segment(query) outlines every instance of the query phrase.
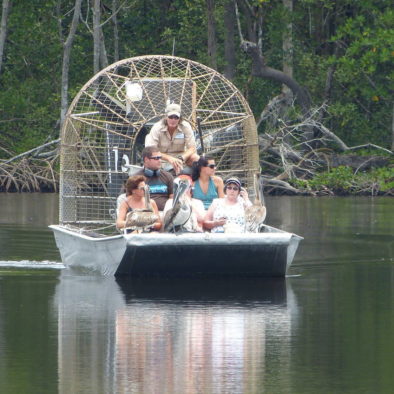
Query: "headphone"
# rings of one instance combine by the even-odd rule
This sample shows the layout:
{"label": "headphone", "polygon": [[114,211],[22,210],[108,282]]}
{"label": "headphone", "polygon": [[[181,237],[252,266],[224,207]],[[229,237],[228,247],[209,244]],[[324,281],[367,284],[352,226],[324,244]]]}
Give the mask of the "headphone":
{"label": "headphone", "polygon": [[144,167],[144,174],[145,176],[150,178],[151,177],[156,176],[154,175],[159,176],[160,174],[160,169],[156,170],[152,170],[148,168]]}

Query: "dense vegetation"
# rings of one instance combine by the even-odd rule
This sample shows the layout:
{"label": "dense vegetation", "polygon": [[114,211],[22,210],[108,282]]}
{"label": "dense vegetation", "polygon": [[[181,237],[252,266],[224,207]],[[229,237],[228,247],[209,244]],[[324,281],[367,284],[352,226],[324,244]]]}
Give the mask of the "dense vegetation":
{"label": "dense vegetation", "polygon": [[[286,132],[296,139],[295,123],[312,130],[315,142],[312,148],[326,155],[337,150],[336,140],[325,141],[324,129],[334,133],[344,144],[339,151],[345,152],[354,145],[374,144],[386,149],[376,151],[374,146],[367,152],[386,156],[381,174],[371,173],[370,181],[376,177],[375,192],[389,193],[393,182],[392,152],[394,144],[394,86],[394,11],[390,0],[281,0],[55,0],[3,0],[2,24],[0,29],[0,86],[0,189],[33,190],[37,187],[50,187],[55,178],[56,159],[43,155],[32,171],[26,155],[13,163],[19,166],[1,166],[16,155],[58,138],[64,109],[79,90],[99,69],[120,59],[147,54],[173,54],[206,64],[225,74],[243,93],[252,107],[262,136],[262,165],[265,172],[304,192],[329,188],[331,192],[337,188],[325,184],[318,173],[328,171],[327,179],[334,177],[345,180],[348,170],[354,183],[366,168],[347,166],[344,174],[332,173],[332,166],[322,166],[322,157],[315,155],[308,171],[285,168],[283,156],[279,157],[269,150],[269,140],[286,141]],[[281,76],[271,70],[283,72],[290,77],[290,84]],[[343,192],[354,192],[355,187],[339,186]],[[370,193],[371,187],[363,189],[364,180],[356,187]],[[377,179],[383,180],[383,186],[376,189]],[[284,83],[294,92],[290,97]],[[305,120],[313,118],[313,124],[305,124]],[[65,60],[70,62],[65,72]]]}

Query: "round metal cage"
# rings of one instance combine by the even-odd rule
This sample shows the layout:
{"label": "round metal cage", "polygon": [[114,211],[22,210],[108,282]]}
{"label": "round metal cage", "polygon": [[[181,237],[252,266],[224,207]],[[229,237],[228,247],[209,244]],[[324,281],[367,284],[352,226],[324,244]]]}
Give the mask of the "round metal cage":
{"label": "round metal cage", "polygon": [[[215,70],[193,61],[177,57],[156,55],[124,59],[105,68],[84,85],[69,107],[61,134],[60,223],[104,233],[106,228],[114,228],[116,200],[128,175],[127,169],[134,164],[141,165],[140,153],[144,146],[145,137],[154,123],[163,117],[166,104],[172,102],[180,104],[182,108],[182,115],[197,131],[197,119],[200,119],[205,154],[215,157],[217,165],[217,174],[225,179],[230,176],[238,176],[246,187],[252,185],[254,173],[259,170],[258,141],[255,120],[246,100],[234,85]],[[197,150],[201,152],[201,142],[196,131]]]}

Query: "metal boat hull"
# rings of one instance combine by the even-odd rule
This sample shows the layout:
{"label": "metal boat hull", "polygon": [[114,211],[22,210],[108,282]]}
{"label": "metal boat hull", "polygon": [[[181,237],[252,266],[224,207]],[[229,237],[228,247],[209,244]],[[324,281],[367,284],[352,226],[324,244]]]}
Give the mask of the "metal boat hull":
{"label": "metal boat hull", "polygon": [[293,259],[299,242],[302,238],[297,235],[266,226],[266,232],[249,234],[225,234],[203,233],[163,234],[154,233],[144,234],[131,234],[100,238],[91,237],[71,231],[61,226],[49,226],[54,230],[56,242],[62,256],[62,260],[66,267],[81,269],[85,271],[94,271],[104,275],[139,277],[198,277],[205,276],[228,277],[284,277]]}
{"label": "metal boat hull", "polygon": [[91,237],[69,229],[67,227],[58,225],[51,225],[50,227],[54,233],[56,244],[59,250],[63,264],[68,268],[90,273],[96,273],[107,276],[114,275],[125,252],[126,248],[126,239],[121,235],[99,238]]}

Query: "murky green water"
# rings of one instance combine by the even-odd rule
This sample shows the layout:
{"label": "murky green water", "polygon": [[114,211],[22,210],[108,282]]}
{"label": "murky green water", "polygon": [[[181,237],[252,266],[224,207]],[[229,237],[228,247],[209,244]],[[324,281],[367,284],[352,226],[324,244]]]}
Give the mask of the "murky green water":
{"label": "murky green water", "polygon": [[391,393],[394,386],[394,258],[394,200],[389,198],[267,198],[268,224],[295,232],[304,237],[286,280],[132,280],[122,281],[94,276],[70,276],[62,268],[52,235],[46,226],[57,221],[56,195],[0,195],[0,393],[326,393]]}

